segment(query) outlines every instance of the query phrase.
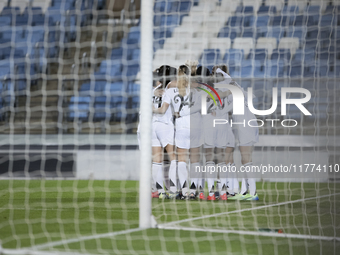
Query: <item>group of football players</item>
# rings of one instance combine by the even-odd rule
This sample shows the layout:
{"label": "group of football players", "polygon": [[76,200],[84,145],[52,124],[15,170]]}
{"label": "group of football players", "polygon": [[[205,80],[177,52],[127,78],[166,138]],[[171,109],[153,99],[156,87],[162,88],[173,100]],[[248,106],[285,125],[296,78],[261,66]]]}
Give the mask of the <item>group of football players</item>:
{"label": "group of football players", "polygon": [[[238,144],[241,155],[242,167],[251,167],[254,144],[259,140],[257,124],[250,126],[240,125],[230,126],[231,119],[236,123],[243,123],[256,118],[249,110],[247,106],[247,97],[242,88],[229,76],[227,65],[215,65],[210,72],[208,68],[201,66],[197,66],[197,62],[188,62],[178,68],[165,65],[161,66],[154,71],[153,94],[152,143],[152,196],[162,199],[240,200],[259,200],[256,190],[256,182],[254,178],[242,178],[241,188],[236,174],[231,173],[230,169],[236,169],[233,155],[236,142]],[[227,84],[238,87],[244,94],[244,115],[233,115],[233,96],[230,90],[217,85]],[[225,120],[224,125],[215,125],[215,119]],[[165,155],[170,163],[169,169],[164,162]],[[209,193],[205,195],[204,191],[207,183]],[[167,172],[168,177],[164,179],[164,172]],[[201,110],[205,106],[205,112]],[[139,127],[137,131],[139,137]]]}

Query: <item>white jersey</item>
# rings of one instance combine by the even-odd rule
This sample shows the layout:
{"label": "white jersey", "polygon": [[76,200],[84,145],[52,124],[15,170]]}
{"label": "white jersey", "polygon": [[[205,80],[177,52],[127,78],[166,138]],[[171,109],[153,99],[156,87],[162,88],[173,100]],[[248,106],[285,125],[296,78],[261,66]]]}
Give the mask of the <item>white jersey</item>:
{"label": "white jersey", "polygon": [[[245,93],[244,106],[244,115],[232,115],[233,129],[236,129],[238,139],[241,146],[244,145],[253,144],[258,142],[259,138],[259,131],[258,126],[256,121],[252,121],[250,124],[253,126],[249,126],[248,123],[249,120],[255,120],[256,118],[254,114],[249,110],[247,100],[247,96]],[[231,110],[233,103],[233,99],[232,95],[228,95],[228,100],[230,103]],[[236,82],[233,82],[234,85],[240,87]],[[238,124],[233,124],[236,123]]]}
{"label": "white jersey", "polygon": [[[161,122],[165,124],[169,124],[173,125],[172,119],[173,117],[172,107],[168,107],[168,108],[164,114],[158,114],[154,113],[153,115],[152,122]],[[161,107],[163,104],[163,99],[164,95],[160,96],[153,96],[153,106],[156,108],[161,108]],[[166,92],[169,89],[165,89],[165,94]]]}
{"label": "white jersey", "polygon": [[199,147],[203,144],[202,127],[201,116],[200,112],[201,108],[201,97],[202,93],[196,89],[186,89],[186,95],[184,96],[179,95],[179,91],[178,88],[172,88],[167,90],[164,96],[163,100],[169,104],[173,107],[174,112],[179,112],[180,117],[176,119],[175,143],[178,148],[187,149]]}
{"label": "white jersey", "polygon": [[201,119],[200,108],[201,110],[201,97],[202,93],[195,89],[191,89],[187,88],[185,96],[180,96],[178,88],[170,88],[165,92],[163,101],[173,106],[173,112],[179,112],[181,117],[176,120],[176,129],[185,128],[190,129],[190,124],[194,125],[194,123],[200,123]]}

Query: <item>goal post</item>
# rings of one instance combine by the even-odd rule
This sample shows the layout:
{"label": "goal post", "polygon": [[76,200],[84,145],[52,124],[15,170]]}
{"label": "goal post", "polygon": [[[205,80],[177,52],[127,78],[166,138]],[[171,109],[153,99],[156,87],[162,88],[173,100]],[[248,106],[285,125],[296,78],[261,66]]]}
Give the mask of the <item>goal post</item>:
{"label": "goal post", "polygon": [[152,72],[153,50],[153,0],[143,0],[141,4],[141,53],[140,64],[141,76],[140,99],[140,111],[143,115],[140,119],[140,167],[139,190],[139,228],[151,228],[151,198],[150,194],[151,180],[151,162],[152,158],[151,151],[151,133],[152,107],[151,102],[152,94]]}

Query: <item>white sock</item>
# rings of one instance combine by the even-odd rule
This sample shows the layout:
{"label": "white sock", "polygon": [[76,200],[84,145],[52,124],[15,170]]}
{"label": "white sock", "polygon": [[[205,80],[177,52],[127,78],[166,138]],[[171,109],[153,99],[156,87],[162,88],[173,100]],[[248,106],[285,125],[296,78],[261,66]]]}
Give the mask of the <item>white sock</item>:
{"label": "white sock", "polygon": [[177,177],[176,172],[177,164],[176,160],[172,160],[170,164],[169,172],[170,186],[170,191],[175,193],[177,190]]}
{"label": "white sock", "polygon": [[167,163],[163,165],[163,169],[164,179],[165,186],[167,190],[170,190],[170,186],[169,173],[170,165],[168,161],[167,162]]}
{"label": "white sock", "polygon": [[157,190],[156,185],[157,171],[157,167],[154,167],[154,164],[159,164],[161,163],[157,163],[153,162],[152,165],[152,171],[151,184],[152,192],[156,192]]}
{"label": "white sock", "polygon": [[[236,194],[234,193],[239,193],[239,183],[238,179],[233,177],[234,178],[227,178],[228,193],[232,195]],[[230,163],[230,168],[234,168],[235,166],[235,165],[233,162],[231,165]]]}
{"label": "white sock", "polygon": [[[224,195],[226,192],[228,184],[227,180],[229,179],[226,178],[220,178],[220,187],[218,187],[220,192],[220,195]],[[227,164],[224,162],[217,164],[219,165],[221,169],[228,169],[228,168],[230,165],[230,163]],[[224,172],[223,174],[225,175]]]}
{"label": "white sock", "polygon": [[[198,180],[200,179],[196,178],[191,178],[190,191],[192,193],[196,194],[196,190],[198,189]],[[190,166],[190,172],[193,173],[195,172],[196,167],[200,166],[200,163],[198,162],[196,163],[191,163]]]}
{"label": "white sock", "polygon": [[[248,181],[249,194],[253,196],[256,194],[256,182],[254,178],[248,178],[247,183]],[[247,166],[248,166],[252,167],[253,163],[251,162],[248,163],[244,165]]]}
{"label": "white sock", "polygon": [[188,177],[187,164],[184,162],[178,162],[178,174],[180,185],[180,187],[184,196],[187,191],[187,181]]}
{"label": "white sock", "polygon": [[242,195],[246,193],[248,189],[248,179],[242,178],[241,191],[241,193]]}
{"label": "white sock", "polygon": [[[214,193],[214,183],[216,178],[212,175],[208,173],[207,183],[208,185],[209,196],[212,196]],[[215,166],[215,163],[211,161],[210,161],[206,163],[207,169],[208,172],[208,168],[211,167]]]}
{"label": "white sock", "polygon": [[152,167],[152,171],[154,175],[155,173],[155,181],[156,187],[159,193],[163,193],[164,192],[163,183],[164,180],[163,175],[163,167],[162,163],[157,163],[153,162]]}

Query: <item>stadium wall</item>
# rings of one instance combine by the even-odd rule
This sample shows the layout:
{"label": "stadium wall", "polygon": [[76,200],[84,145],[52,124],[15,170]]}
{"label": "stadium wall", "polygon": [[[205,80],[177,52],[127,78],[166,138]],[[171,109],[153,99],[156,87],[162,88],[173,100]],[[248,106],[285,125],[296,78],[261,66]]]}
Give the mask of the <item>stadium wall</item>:
{"label": "stadium wall", "polygon": [[[65,178],[111,180],[139,180],[139,155],[138,144],[136,135],[47,135],[43,136],[37,135],[17,135],[9,136],[1,135],[0,140],[4,142],[0,147],[0,178]],[[340,163],[340,157],[337,153],[340,137],[288,136],[267,136],[260,136],[260,141],[255,147],[253,162],[255,166],[265,165],[284,166],[289,158],[289,168],[303,164],[332,165]],[[332,176],[327,173],[320,173],[308,171],[301,173],[295,173],[279,181],[300,182],[302,177],[305,182],[315,182],[315,173],[320,181],[334,180]],[[278,176],[267,174],[258,174],[258,179],[263,179],[269,181],[278,181]],[[236,150],[235,155],[236,166],[240,166],[240,154]],[[9,175],[8,168],[13,170]]]}

